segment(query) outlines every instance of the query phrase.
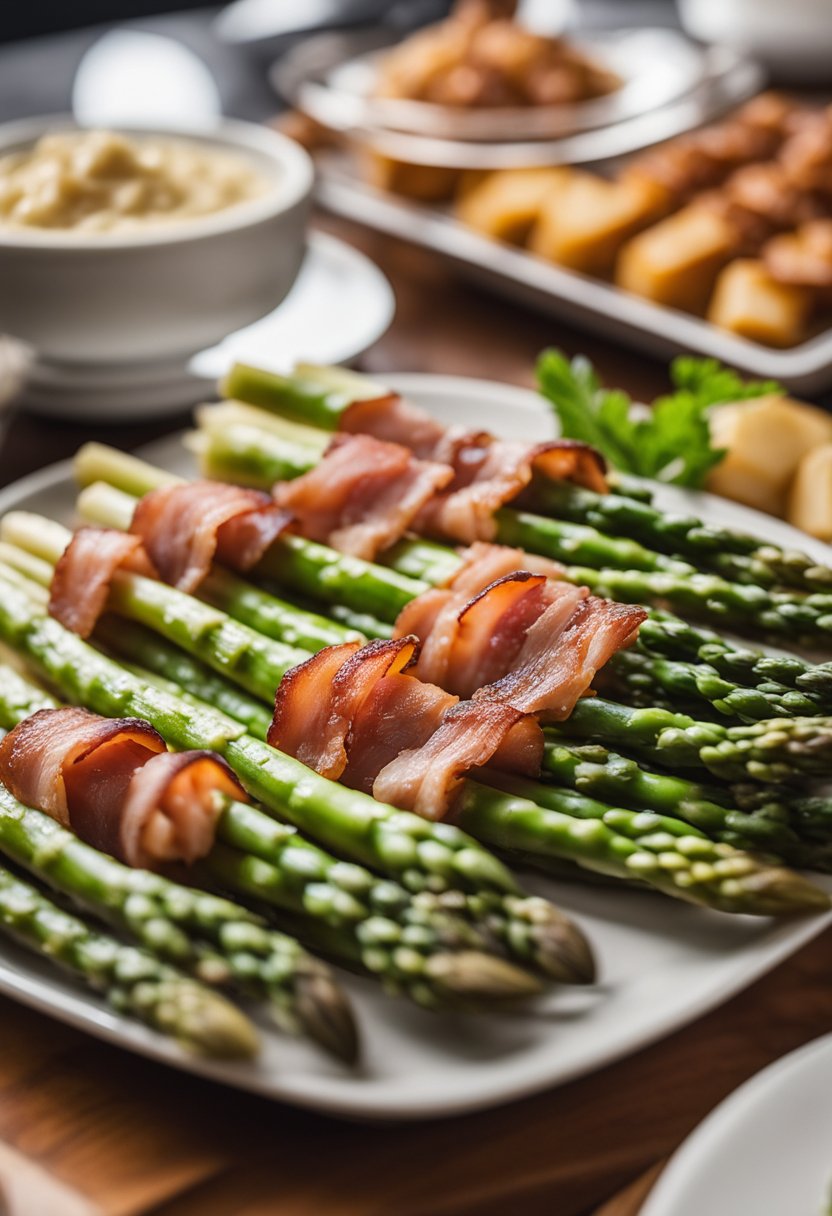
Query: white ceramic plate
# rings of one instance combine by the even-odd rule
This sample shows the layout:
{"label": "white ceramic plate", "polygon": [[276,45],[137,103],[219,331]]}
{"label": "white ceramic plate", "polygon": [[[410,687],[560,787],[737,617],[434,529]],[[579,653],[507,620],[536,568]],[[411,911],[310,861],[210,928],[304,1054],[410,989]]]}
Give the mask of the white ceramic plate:
{"label": "white ceramic plate", "polygon": [[297,281],[284,302],[271,314],[224,339],[221,343],[194,356],[187,365],[179,361],[91,368],[64,364],[35,364],[26,392],[26,400],[41,412],[87,420],[108,422],[153,416],[178,411],[206,394],[207,388],[239,360],[283,372],[299,357],[318,363],[347,363],[375,342],[387,329],[395,313],[395,298],[389,282],[376,265],[362,253],[327,233],[309,233],[309,248]]}
{"label": "white ceramic plate", "polygon": [[824,1036],[781,1059],[744,1084],[711,1113],[674,1155],[642,1210],[641,1216],[819,1216],[827,1216],[832,1200],[832,1035]]}
{"label": "white ceramic plate", "polygon": [[[126,1047],[239,1087],[334,1114],[374,1119],[410,1119],[453,1114],[496,1105],[565,1082],[620,1058],[680,1027],[736,993],[821,931],[832,916],[788,923],[708,913],[650,895],[532,879],[528,886],[556,897],[587,932],[597,951],[602,982],[592,990],[564,989],[547,996],[536,1010],[519,1016],[479,1018],[430,1015],[381,995],[371,982],[345,977],[345,984],[354,997],[363,1033],[364,1053],[362,1069],[353,1072],[331,1063],[307,1046],[270,1034],[262,1058],[254,1065],[213,1065],[193,1060],[162,1039],[113,1014],[65,980],[0,940],[0,991]],[[390,383],[442,418],[531,440],[553,434],[553,419],[534,393],[502,385],[450,377],[413,375],[390,377]],[[67,463],[42,471],[0,493],[0,512],[21,506],[71,521],[75,494]],[[709,496],[690,496],[669,491],[668,500],[724,522],[729,520],[775,540],[807,547],[821,560],[832,561],[832,551],[778,522]],[[193,469],[177,435],[147,450],[151,460],[186,473]]]}

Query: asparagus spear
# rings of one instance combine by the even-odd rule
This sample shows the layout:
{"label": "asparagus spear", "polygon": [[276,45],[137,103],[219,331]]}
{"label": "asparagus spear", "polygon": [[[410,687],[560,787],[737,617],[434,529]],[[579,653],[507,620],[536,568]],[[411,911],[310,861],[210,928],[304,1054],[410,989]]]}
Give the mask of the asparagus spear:
{"label": "asparagus spear", "polygon": [[[653,505],[643,489],[631,480],[605,495],[565,482],[536,477],[529,496],[536,512],[592,528],[610,536],[628,538],[673,557],[684,556],[731,579],[774,585],[781,583],[806,591],[832,590],[832,569],[795,550],[787,550],[733,529],[705,523],[696,517],[664,512]],[[308,444],[315,427],[327,432],[337,429],[344,410],[356,400],[382,395],[386,391],[366,378],[334,369],[300,364],[292,377],[280,377],[240,364],[231,369],[223,385],[226,395],[261,407],[306,425],[306,431],[294,431]]]}
{"label": "asparagus spear", "polygon": [[68,699],[110,716],[129,714],[147,719],[174,747],[206,747],[220,752],[261,802],[338,852],[394,878],[402,878],[410,890],[461,888],[479,893],[486,890],[517,894],[517,887],[508,871],[490,854],[449,824],[434,824],[381,803],[311,773],[304,765],[244,733],[243,727],[207,706],[197,715],[189,703],[168,696],[117,665],[49,618],[0,571],[0,638],[35,664]]}
{"label": "asparagus spear", "polygon": [[832,570],[797,550],[787,550],[736,530],[704,522],[696,517],[663,511],[649,503],[621,494],[602,495],[570,483],[539,479],[533,486],[534,509],[616,536],[629,538],[671,555],[681,556],[737,581],[747,580],[770,586],[785,584],[803,591],[828,591],[832,586]]}
{"label": "asparagus spear", "polygon": [[213,1058],[240,1059],[253,1057],[258,1051],[258,1037],[249,1019],[223,997],[165,964],[153,953],[127,944],[94,927],[80,915],[58,906],[40,889],[0,865],[0,928],[11,938],[48,961],[66,969],[95,991],[101,992],[117,1011],[142,1021],[160,1033],[176,1039],[186,1050]]}
{"label": "asparagus spear", "polygon": [[[536,783],[498,776],[500,789],[490,790],[488,799],[465,791],[461,820],[494,846],[515,850],[535,862],[551,858],[575,861],[593,872],[634,880],[690,902],[730,912],[780,915],[828,908],[830,897],[794,872],[768,864],[725,843],[713,841],[692,826],[677,819],[605,806],[585,797],[569,796],[570,791],[550,789],[542,803]],[[535,801],[522,795],[533,792]]]}
{"label": "asparagus spear", "polygon": [[[832,722],[822,718],[767,719],[754,726],[726,728],[657,709],[655,720],[649,710],[634,711],[599,698],[579,702],[563,730],[604,739],[604,731],[610,731],[609,739],[624,738],[624,745],[652,749],[665,754],[665,764],[704,765],[718,776],[774,782],[805,774],[822,774],[828,771],[832,749]],[[268,702],[284,673],[307,656],[306,652],[291,650],[175,589],[126,571],[115,576],[110,598],[111,609],[154,629]],[[40,556],[48,560],[62,552],[69,537],[59,525],[46,526],[36,517],[12,516],[7,519],[7,531],[22,543],[40,546]]]}
{"label": "asparagus spear", "polygon": [[720,675],[716,668],[704,663],[693,663],[667,659],[630,649],[616,654],[602,673],[604,681],[639,696],[642,702],[656,705],[665,700],[673,707],[683,704],[712,708],[725,717],[748,721],[755,721],[775,717],[817,716],[823,714],[823,706],[811,696],[773,681],[762,682],[753,688],[746,688]]}
{"label": "asparagus spear", "polygon": [[[730,695],[731,690],[713,681],[713,669],[729,683],[759,689],[759,698],[730,696],[729,707],[742,706],[743,716],[771,716],[772,712],[813,714],[832,710],[832,664],[812,664],[794,655],[769,655],[727,642],[711,630],[685,622],[669,613],[654,609],[640,630],[637,650],[651,655],[679,661],[708,665],[700,672],[708,700]],[[318,561],[303,585],[310,594],[323,590],[324,599],[343,594],[359,601],[370,587],[375,608],[385,620],[392,620],[408,597],[400,587],[387,588],[384,568],[346,558],[322,546],[314,545]],[[401,541],[387,557],[411,581],[413,594],[452,576],[459,560],[453,551],[426,541]],[[78,502],[82,513],[100,523],[124,528],[136,501],[102,482],[84,490]],[[657,701],[669,704],[677,682],[684,681],[689,694],[701,676],[642,665],[641,669]],[[121,453],[111,458],[109,450],[96,446],[88,449],[91,460],[89,471],[120,478]],[[129,457],[130,465],[128,481],[135,488],[150,488],[156,476],[166,476]],[[271,633],[268,596],[263,595],[263,613],[251,611],[246,620],[261,632]],[[217,597],[215,602],[236,616],[234,602]],[[786,698],[784,691],[771,685],[782,685],[806,696]],[[365,618],[363,623],[375,636],[384,630]],[[616,660],[623,665],[635,665],[629,657]],[[669,695],[659,698],[658,688],[665,687]],[[293,577],[284,564],[283,575]]]}
{"label": "asparagus spear", "polygon": [[46,815],[20,803],[0,785],[0,851],[131,936],[152,953],[194,971],[199,978],[210,983],[230,983],[267,1002],[274,1018],[284,1029],[307,1035],[343,1059],[354,1059],[356,1048],[355,1028],[346,998],[325,966],[306,953],[294,939],[265,927],[257,917],[227,900],[176,884],[158,875],[128,867],[86,845]]}
{"label": "asparagus spear", "polygon": [[[635,709],[597,697],[580,700],[568,720],[559,724],[558,731],[569,736],[619,745],[651,759],[661,766],[674,769],[704,769],[721,779],[729,781],[751,781],[773,784],[803,781],[812,776],[828,776],[832,762],[832,720],[825,718],[774,719],[741,726],[727,727],[716,723],[698,722],[686,715],[659,709]],[[550,731],[550,737],[557,741],[557,733]]]}
{"label": "asparagus spear", "polygon": [[757,805],[745,787],[718,787],[643,768],[634,760],[609,750],[601,744],[575,744],[566,739],[547,745],[543,766],[548,777],[573,791],[611,803],[678,818],[705,832],[712,838],[752,852],[760,850],[807,868],[826,869],[832,861],[832,813],[827,802],[823,822],[819,800],[793,798],[788,791],[775,791]]}

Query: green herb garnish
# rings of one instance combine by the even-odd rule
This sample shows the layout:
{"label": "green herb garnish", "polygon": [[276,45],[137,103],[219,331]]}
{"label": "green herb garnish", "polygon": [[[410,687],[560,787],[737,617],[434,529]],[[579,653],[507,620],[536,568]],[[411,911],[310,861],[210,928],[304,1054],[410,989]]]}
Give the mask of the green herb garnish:
{"label": "green herb garnish", "polygon": [[540,356],[536,368],[539,390],[558,414],[562,435],[589,443],[600,450],[617,470],[686,487],[701,488],[709,470],[723,458],[725,451],[712,446],[709,422],[710,409],[715,405],[780,392],[775,382],[744,382],[736,373],[713,360],[685,356],[675,359],[669,372],[675,391],[656,400],[650,408],[635,406],[626,392],[604,388],[590,362],[580,355],[571,361],[559,350],[549,349]]}

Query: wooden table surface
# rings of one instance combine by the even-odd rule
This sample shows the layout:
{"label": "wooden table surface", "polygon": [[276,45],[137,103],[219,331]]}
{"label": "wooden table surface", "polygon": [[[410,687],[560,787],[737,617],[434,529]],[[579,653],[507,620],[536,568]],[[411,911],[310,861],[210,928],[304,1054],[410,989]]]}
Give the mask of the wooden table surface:
{"label": "wooden table surface", "polygon": [[[761,1067],[832,1028],[832,933],[827,933],[721,1009],[633,1057],[553,1092],[482,1114],[409,1126],[375,1127],[337,1122],[216,1087],[122,1052],[0,998],[0,1210],[18,1216],[152,1213],[156,1216],[545,1216],[635,1216],[665,1160],[715,1104]],[[387,335],[361,360],[365,369],[456,373],[530,385],[535,355],[548,343],[589,354],[607,382],[626,387],[634,397],[650,398],[667,386],[662,365],[482,293],[458,280],[433,256],[325,217],[320,224],[364,249],[391,278],[399,311]],[[186,415],[146,426],[84,428],[20,415],[13,422],[0,452],[0,486],[73,450],[92,436],[130,448],[186,423]]]}

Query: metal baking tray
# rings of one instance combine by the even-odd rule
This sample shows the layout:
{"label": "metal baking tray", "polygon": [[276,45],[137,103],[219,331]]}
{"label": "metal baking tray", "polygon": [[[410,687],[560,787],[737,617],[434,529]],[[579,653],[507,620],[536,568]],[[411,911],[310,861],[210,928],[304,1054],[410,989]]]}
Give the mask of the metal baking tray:
{"label": "metal baking tray", "polygon": [[372,187],[357,177],[346,155],[334,154],[319,157],[318,198],[324,207],[342,216],[436,252],[451,260],[465,275],[507,297],[664,358],[683,351],[704,354],[759,377],[774,379],[793,390],[812,395],[832,386],[832,329],[828,329],[797,346],[783,351],[738,338],[690,314],[657,305],[600,280],[563,269],[525,251],[491,240],[462,225],[441,207],[418,204]]}

